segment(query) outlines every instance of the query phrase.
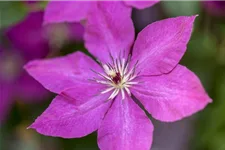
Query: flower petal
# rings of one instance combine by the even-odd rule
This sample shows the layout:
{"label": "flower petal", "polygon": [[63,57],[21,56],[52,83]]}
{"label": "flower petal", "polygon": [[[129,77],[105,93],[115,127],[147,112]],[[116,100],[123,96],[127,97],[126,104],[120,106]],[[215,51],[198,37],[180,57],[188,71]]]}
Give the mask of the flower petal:
{"label": "flower petal", "polygon": [[221,17],[224,17],[225,15],[225,2],[223,1],[204,1],[200,4],[202,4],[204,8],[209,14]]}
{"label": "flower petal", "polygon": [[[50,136],[54,136],[66,138],[76,138],[85,136],[89,134],[98,129],[103,118],[106,112],[111,105],[111,101],[106,102],[108,95],[99,95],[97,96],[92,94],[96,94],[96,87],[92,85],[85,86],[81,86],[77,85],[75,89],[66,90],[62,94],[57,96],[52,102],[45,112],[39,117],[36,120],[29,128],[35,129],[40,133],[44,135]],[[77,95],[77,97],[71,97],[69,93],[73,93],[73,95]]]}
{"label": "flower petal", "polygon": [[131,9],[123,4],[123,2],[104,2],[100,1],[102,2],[98,2],[97,9],[93,9],[88,18],[86,25],[86,31],[84,37],[85,41],[85,45],[89,51],[101,61],[104,62],[111,62],[110,56],[110,52],[114,58],[118,58],[119,54],[124,54],[124,57],[128,57],[127,56],[133,43],[134,37],[134,27],[131,18]]}
{"label": "flower petal", "polygon": [[98,72],[101,70],[100,66],[93,60],[91,58],[80,52],[75,52],[75,53],[65,56],[57,58],[50,59],[44,60],[37,60],[29,62],[25,67],[28,73],[41,83],[44,87],[51,91],[56,93],[60,93],[66,89],[73,87],[73,86],[79,82],[88,82],[88,80],[93,78],[96,74],[90,70],[92,69]]}
{"label": "flower petal", "polygon": [[127,97],[123,100],[119,97],[117,97],[105,117],[98,131],[98,144],[101,150],[127,150],[136,149],[149,150],[151,146],[153,133],[153,126],[151,122],[146,115],[133,100],[129,97]]}
{"label": "flower petal", "polygon": [[95,2],[81,1],[50,1],[47,6],[45,10],[44,20],[44,24],[52,23],[67,22],[79,22],[82,20],[86,19],[87,15],[94,4],[95,6]]}
{"label": "flower petal", "polygon": [[25,19],[17,24],[12,26],[7,29],[5,33],[7,38],[8,38],[10,43],[13,47],[17,51],[24,57],[25,61],[26,61],[38,58],[42,58],[46,56],[48,54],[49,50],[49,46],[48,41],[45,36],[45,30],[42,25],[44,12],[40,11],[36,12],[32,12],[27,15]]}
{"label": "flower petal", "polygon": [[156,22],[149,25],[140,32],[134,45],[132,60],[133,65],[138,59],[139,63],[137,70],[141,70],[141,75],[158,75],[170,72],[179,62],[186,50],[187,44],[190,38],[193,26],[193,23],[196,17],[196,16],[187,17],[183,16],[181,17],[171,18]]}
{"label": "flower petal", "polygon": [[193,114],[203,109],[207,104],[211,102],[211,99],[210,99],[202,86],[200,81],[196,75],[185,67],[180,65],[178,65],[172,72],[168,74],[164,74],[160,76],[154,76],[143,78],[144,82],[138,87],[132,87],[131,90],[135,97],[139,99],[149,113],[155,118],[162,121],[176,121]]}
{"label": "flower petal", "polygon": [[40,102],[46,100],[46,97],[50,95],[50,92],[47,90],[39,83],[33,78],[25,71],[23,71],[20,77],[16,80],[13,86],[14,86],[14,92],[13,90],[14,95],[22,101],[24,101],[30,103]]}
{"label": "flower petal", "polygon": [[84,31],[84,26],[82,24],[78,23],[70,23],[72,24],[68,24],[69,28],[69,36],[71,40],[79,41],[83,41],[83,37],[84,33],[85,29]]}
{"label": "flower petal", "polygon": [[135,1],[125,0],[124,3],[125,1],[126,5],[137,8],[138,9],[144,9],[148,7],[150,7],[159,2],[159,0],[145,1]]}

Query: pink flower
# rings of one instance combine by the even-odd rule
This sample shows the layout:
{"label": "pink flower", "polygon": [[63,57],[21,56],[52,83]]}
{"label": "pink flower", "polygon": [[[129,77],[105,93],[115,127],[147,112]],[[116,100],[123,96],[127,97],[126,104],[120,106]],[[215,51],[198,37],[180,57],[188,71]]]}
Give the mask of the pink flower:
{"label": "pink flower", "polygon": [[[47,6],[45,10],[45,14],[44,23],[46,24],[50,23],[69,22],[79,22],[82,20],[88,19],[87,18],[88,14],[90,14],[92,10],[96,9],[97,4],[102,2],[94,1],[83,1],[79,0],[81,1],[50,1]],[[139,9],[143,9],[151,6],[159,2],[159,0],[145,1],[136,1],[124,0],[123,4],[125,8],[126,7],[134,7]],[[130,14],[131,16],[131,11]]]}
{"label": "pink flower", "polygon": [[66,56],[45,60],[38,60],[28,63],[25,67],[28,72],[45,87],[54,93],[58,94],[47,109],[30,127],[47,136],[54,136],[66,138],[77,138],[85,136],[97,130],[98,134],[98,144],[100,148],[104,150],[131,149],[149,149],[152,142],[153,130],[153,126],[143,110],[137,105],[133,99],[136,98],[141,102],[146,110],[155,118],[162,121],[169,122],[176,121],[191,115],[204,108],[211,100],[206,93],[196,75],[185,67],[178,64],[185,51],[192,32],[193,24],[196,16],[185,16],[167,19],[150,24],[139,33],[134,43],[134,29],[130,14],[131,8],[126,7],[122,2],[102,2],[97,5],[98,9],[92,11],[87,20],[85,38],[86,46],[90,52],[96,57],[99,63],[97,63],[89,57],[80,52],[76,52]]}
{"label": "pink flower", "polygon": [[213,15],[218,16],[225,16],[225,1],[203,1],[203,3],[202,1],[203,5],[207,12]]}

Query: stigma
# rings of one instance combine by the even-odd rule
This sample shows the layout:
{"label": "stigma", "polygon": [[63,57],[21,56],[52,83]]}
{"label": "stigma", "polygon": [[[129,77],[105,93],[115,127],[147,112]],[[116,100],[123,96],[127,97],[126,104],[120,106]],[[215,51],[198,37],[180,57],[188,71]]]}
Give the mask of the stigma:
{"label": "stigma", "polygon": [[108,99],[109,100],[114,99],[120,92],[122,96],[122,99],[125,99],[125,95],[127,94],[131,97],[131,93],[129,89],[132,86],[138,84],[137,80],[136,82],[135,80],[138,74],[135,72],[138,61],[133,67],[129,66],[130,64],[130,57],[127,59],[123,58],[113,59],[113,57],[110,58],[112,59],[111,63],[108,63],[104,64],[100,63],[104,71],[103,73],[96,72],[94,71],[99,77],[98,79],[94,79],[95,82],[106,85],[106,88],[100,93],[102,94],[111,92],[111,94]]}

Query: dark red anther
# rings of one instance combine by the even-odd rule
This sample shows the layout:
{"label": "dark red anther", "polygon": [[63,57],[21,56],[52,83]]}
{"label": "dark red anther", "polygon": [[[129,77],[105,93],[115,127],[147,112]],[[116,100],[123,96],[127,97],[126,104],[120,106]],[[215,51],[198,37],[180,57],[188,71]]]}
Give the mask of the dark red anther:
{"label": "dark red anther", "polygon": [[120,73],[116,73],[116,76],[112,78],[113,82],[116,84],[120,83],[121,79],[121,77]]}

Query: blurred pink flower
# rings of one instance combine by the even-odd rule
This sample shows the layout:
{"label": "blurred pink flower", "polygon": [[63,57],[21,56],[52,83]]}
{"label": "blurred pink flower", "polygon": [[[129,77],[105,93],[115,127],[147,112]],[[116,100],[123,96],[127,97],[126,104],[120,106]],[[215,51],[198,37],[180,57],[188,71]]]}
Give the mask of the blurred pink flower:
{"label": "blurred pink flower", "polygon": [[[65,29],[60,27],[55,29],[55,25],[50,25],[43,28],[43,20],[44,12],[42,11],[31,10],[31,12],[25,17],[23,21],[6,29],[4,36],[8,39],[9,43],[8,42],[9,47],[5,46],[0,47],[0,78],[1,90],[0,101],[1,99],[0,108],[1,111],[0,116],[0,122],[7,118],[6,117],[12,104],[14,99],[19,99],[31,103],[41,101],[48,95],[48,91],[46,90],[36,81],[23,70],[23,65],[29,61],[34,59],[46,57],[53,48],[54,45],[49,44],[59,44],[57,43],[51,43],[53,38],[57,38],[61,35],[60,41],[63,38],[70,41],[82,41],[83,39],[84,27],[77,23],[69,23],[65,25]],[[52,33],[55,33],[61,29],[63,29],[59,36],[57,37],[57,35],[51,36]],[[34,4],[31,1],[28,6],[30,7],[30,3]],[[60,43],[60,46],[65,43]],[[67,34],[64,36],[61,34]]]}
{"label": "blurred pink flower", "polygon": [[25,67],[29,74],[41,83],[44,87],[58,95],[46,110],[30,127],[45,135],[67,138],[79,138],[98,130],[98,144],[101,150],[134,149],[149,149],[152,143],[153,129],[153,125],[143,110],[133,100],[135,96],[144,106],[147,111],[156,119],[167,122],[176,121],[191,115],[196,112],[203,109],[211,100],[206,93],[199,80],[196,75],[185,67],[178,64],[186,50],[187,44],[190,38],[194,21],[196,16],[171,18],[156,22],[149,25],[139,33],[134,43],[134,27],[130,15],[131,8],[127,7],[123,3],[113,2],[103,2],[95,6],[99,9],[93,9],[87,20],[85,38],[85,44],[89,51],[97,58],[99,63],[97,63],[89,57],[82,53],[78,52],[57,58],[29,62]]}
{"label": "blurred pink flower", "polygon": [[24,2],[24,3],[31,4],[35,4],[39,1],[35,0],[27,0],[25,1]]}
{"label": "blurred pink flower", "polygon": [[29,103],[36,102],[42,100],[47,96],[49,92],[43,88],[40,84],[31,77],[24,71],[23,66],[26,63],[31,60],[44,57],[48,54],[49,50],[48,41],[44,38],[42,25],[43,19],[43,12],[32,12],[21,22],[7,29],[5,36],[9,41],[8,45],[11,45],[6,48],[1,47],[0,52],[0,71],[1,69],[0,76],[1,91],[0,102],[1,100],[0,107],[1,112],[0,115],[0,121],[4,120],[9,110],[11,105],[15,99],[22,100],[26,102],[31,102]]}
{"label": "blurred pink flower", "polygon": [[[96,9],[97,4],[102,2],[96,1],[50,1],[47,6],[45,10],[45,14],[44,21],[45,24],[51,23],[68,22],[79,22],[83,20],[87,19],[88,14],[90,14],[92,10]],[[125,7],[134,7],[139,9],[143,9],[151,6],[159,2],[159,0],[147,1],[134,1],[124,0],[124,2],[122,2]],[[131,11],[130,14],[131,16]]]}
{"label": "blurred pink flower", "polygon": [[218,16],[225,16],[225,1],[203,1],[203,5],[207,12],[213,15]]}

